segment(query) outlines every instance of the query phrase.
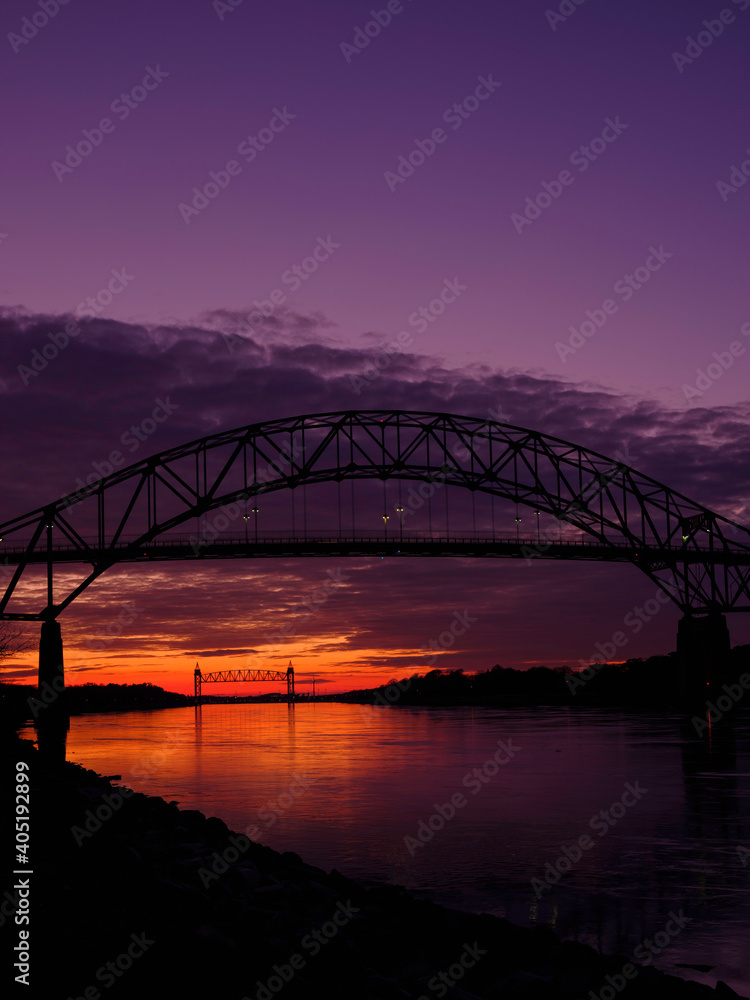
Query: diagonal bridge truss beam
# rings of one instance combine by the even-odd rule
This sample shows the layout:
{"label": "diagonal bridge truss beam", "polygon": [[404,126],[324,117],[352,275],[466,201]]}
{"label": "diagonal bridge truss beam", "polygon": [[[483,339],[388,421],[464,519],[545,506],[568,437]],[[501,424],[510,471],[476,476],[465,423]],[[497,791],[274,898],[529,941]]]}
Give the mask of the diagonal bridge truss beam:
{"label": "diagonal bridge truss beam", "polygon": [[[136,561],[148,546],[166,540],[171,532],[213,510],[267,494],[326,482],[406,480],[457,487],[524,505],[576,527],[592,545],[616,551],[654,580],[687,615],[750,610],[750,531],[620,461],[536,431],[486,419],[442,413],[372,410],[305,415],[255,424],[203,438],[147,458],[60,499],[0,525],[0,562],[5,561],[4,593],[0,597],[0,619],[52,621],[102,574],[119,562]],[[24,595],[24,573],[40,561],[47,564],[47,600],[42,606],[17,608]],[[90,567],[82,580],[60,595],[52,592],[53,563],[76,561]],[[529,556],[541,558],[581,558],[545,542],[530,546]]]}
{"label": "diagonal bridge truss beam", "polygon": [[285,671],[281,671],[265,669],[232,669],[216,671],[203,674],[197,664],[194,672],[195,686],[195,694],[196,704],[201,704],[202,688],[203,683],[212,683],[258,681],[285,681],[287,685],[287,694],[290,701],[294,700],[294,670],[291,666]]}

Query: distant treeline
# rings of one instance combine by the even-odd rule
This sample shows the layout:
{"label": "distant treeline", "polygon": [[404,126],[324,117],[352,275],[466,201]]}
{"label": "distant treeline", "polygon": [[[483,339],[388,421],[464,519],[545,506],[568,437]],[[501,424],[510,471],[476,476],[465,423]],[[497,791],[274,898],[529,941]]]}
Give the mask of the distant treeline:
{"label": "distant treeline", "polygon": [[[664,656],[630,659],[620,664],[595,664],[582,673],[568,667],[550,668],[542,666],[521,670],[496,665],[488,671],[470,674],[458,669],[448,672],[433,670],[423,675],[416,674],[377,688],[349,692],[339,696],[327,696],[324,700],[384,704],[458,706],[467,705],[517,706],[522,705],[621,705],[665,706],[679,702],[682,686],[679,662],[675,653]],[[726,675],[735,678],[750,670],[750,644],[732,649]]]}
{"label": "distant treeline", "polygon": [[[675,653],[669,655],[630,659],[623,663],[595,664],[583,672],[567,667],[550,668],[542,666],[521,670],[496,665],[487,671],[466,674],[462,669],[449,671],[433,670],[423,675],[418,673],[376,688],[362,689],[341,694],[318,696],[317,701],[377,704],[456,706],[532,706],[537,705],[668,706],[679,702],[682,688],[680,664]],[[132,684],[87,684],[65,688],[60,699],[69,713],[121,711],[190,706],[194,700],[191,696],[170,692],[150,683]],[[35,718],[34,705],[41,706],[36,686],[0,683],[0,726],[16,728]],[[726,676],[734,680],[750,671],[750,644],[731,649]],[[266,695],[246,700],[286,700],[286,695]]]}
{"label": "distant treeline", "polygon": [[[71,715],[92,712],[121,711],[144,709],[156,709],[192,705],[193,699],[189,696],[167,691],[151,683],[131,684],[103,684],[88,683],[78,686],[66,687],[60,697],[61,703]],[[34,719],[34,704],[38,705],[36,716],[44,710],[36,686],[0,682],[0,723],[6,727],[9,723],[15,726],[21,725],[28,719]]]}

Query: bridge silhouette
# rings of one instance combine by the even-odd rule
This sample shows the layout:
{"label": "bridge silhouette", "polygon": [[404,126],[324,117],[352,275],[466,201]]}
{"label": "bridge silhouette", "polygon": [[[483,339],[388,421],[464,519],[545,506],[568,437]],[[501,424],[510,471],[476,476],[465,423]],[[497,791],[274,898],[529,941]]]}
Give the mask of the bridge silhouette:
{"label": "bridge silhouette", "polygon": [[[11,574],[0,602],[0,619],[41,622],[39,682],[64,684],[62,638],[58,616],[105,571],[117,564],[168,560],[329,556],[464,556],[491,558],[595,560],[631,563],[653,580],[682,612],[677,642],[688,673],[711,672],[730,649],[726,613],[750,611],[750,529],[734,522],[615,459],[537,431],[485,419],[441,413],[376,410],[314,414],[264,422],[208,436],[149,457],[0,526],[0,560]],[[308,530],[306,489],[333,484],[338,494],[323,509],[339,511],[336,528]],[[291,525],[259,530],[258,498],[291,496]],[[365,521],[382,523],[382,530],[356,530],[360,507],[354,500],[354,481],[382,483],[382,496],[361,507]],[[449,528],[449,497],[458,491],[471,499],[473,530]],[[516,504],[516,535],[495,531],[495,499]],[[77,583],[62,582],[64,593],[55,593],[54,565],[67,563],[88,566]],[[431,501],[440,491],[445,505],[446,529],[434,530]],[[351,526],[343,526],[341,483],[351,482]],[[531,508],[537,530],[521,533],[520,508]],[[302,528],[295,524],[297,491],[304,496]],[[34,569],[46,568],[46,589],[34,584]],[[486,505],[476,528],[477,499],[491,503],[491,525]],[[541,531],[540,518],[553,519],[557,529]],[[405,481],[420,484],[404,498],[401,489]],[[413,527],[427,512],[429,526]],[[179,530],[192,524],[194,531],[186,535]],[[398,500],[386,495],[397,486]]]}
{"label": "bridge silhouette", "polygon": [[216,671],[203,674],[197,663],[194,672],[194,696],[196,706],[200,706],[202,701],[202,684],[207,683],[224,683],[252,681],[256,682],[275,681],[285,681],[287,685],[287,697],[289,702],[293,702],[295,697],[294,670],[291,663],[286,671],[280,671],[264,669],[232,669]]}

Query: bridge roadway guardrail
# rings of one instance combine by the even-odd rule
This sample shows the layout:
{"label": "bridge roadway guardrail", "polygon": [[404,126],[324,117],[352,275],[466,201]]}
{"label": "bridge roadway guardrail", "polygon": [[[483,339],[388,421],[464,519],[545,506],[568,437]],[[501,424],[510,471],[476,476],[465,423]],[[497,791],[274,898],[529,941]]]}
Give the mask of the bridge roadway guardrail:
{"label": "bridge roadway guardrail", "polygon": [[[246,535],[208,540],[198,534],[171,533],[142,544],[128,553],[138,539],[122,539],[114,546],[99,547],[96,541],[83,539],[88,548],[88,559],[78,544],[57,542],[52,549],[53,562],[87,562],[103,560],[128,561],[239,557],[255,555],[299,555],[352,554],[429,555],[441,550],[448,554],[504,556],[510,558],[576,558],[621,561],[657,562],[665,560],[665,555],[676,557],[679,561],[697,562],[706,560],[737,565],[750,565],[750,549],[731,550],[682,545],[666,550],[655,547],[639,547],[620,541],[532,537],[519,537],[514,534],[489,536],[477,534],[433,535],[400,534],[398,529],[384,534],[353,535],[309,532],[303,534],[256,532],[250,529]],[[28,541],[9,544],[0,539],[0,564],[15,565],[19,562],[44,563],[48,559],[45,541],[41,539],[34,552],[26,557]]]}

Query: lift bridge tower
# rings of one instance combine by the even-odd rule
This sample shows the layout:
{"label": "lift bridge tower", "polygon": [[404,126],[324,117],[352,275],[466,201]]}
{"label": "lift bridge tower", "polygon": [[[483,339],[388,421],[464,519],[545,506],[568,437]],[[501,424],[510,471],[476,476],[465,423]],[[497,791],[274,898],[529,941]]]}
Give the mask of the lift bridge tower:
{"label": "lift bridge tower", "polygon": [[294,671],[290,661],[287,671],[241,669],[218,671],[202,674],[197,662],[194,673],[194,689],[195,705],[199,707],[202,703],[202,684],[207,683],[240,682],[249,681],[259,682],[268,681],[287,681],[287,699],[289,703],[295,702]]}

